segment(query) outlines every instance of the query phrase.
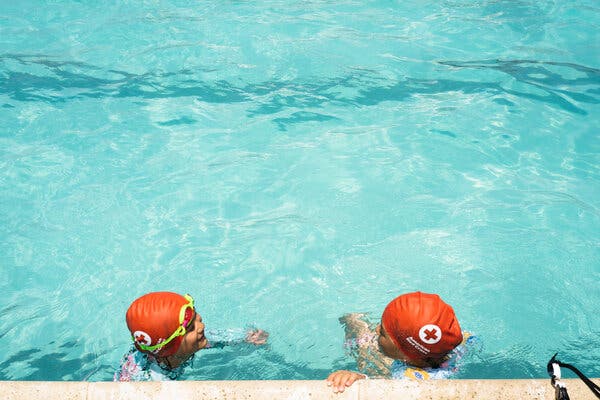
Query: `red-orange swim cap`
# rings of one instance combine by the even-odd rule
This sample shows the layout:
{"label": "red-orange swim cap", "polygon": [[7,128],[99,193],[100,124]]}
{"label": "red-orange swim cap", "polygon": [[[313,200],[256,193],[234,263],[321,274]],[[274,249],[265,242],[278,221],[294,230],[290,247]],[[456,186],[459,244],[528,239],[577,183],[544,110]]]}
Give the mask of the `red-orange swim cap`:
{"label": "red-orange swim cap", "polygon": [[418,292],[399,295],[387,305],[382,316],[382,325],[393,341],[406,356],[413,360],[425,360],[429,358],[441,358],[463,341],[462,332],[452,307],[444,302],[438,295]]}
{"label": "red-orange swim cap", "polygon": [[127,325],[133,337],[137,349],[143,352],[154,354],[161,357],[165,357],[174,354],[178,349],[184,336],[177,337],[163,347],[151,352],[142,350],[137,344],[149,346],[155,345],[170,337],[179,327],[179,315],[182,307],[188,303],[184,296],[170,292],[153,292],[144,295],[133,301],[126,313],[126,319]]}

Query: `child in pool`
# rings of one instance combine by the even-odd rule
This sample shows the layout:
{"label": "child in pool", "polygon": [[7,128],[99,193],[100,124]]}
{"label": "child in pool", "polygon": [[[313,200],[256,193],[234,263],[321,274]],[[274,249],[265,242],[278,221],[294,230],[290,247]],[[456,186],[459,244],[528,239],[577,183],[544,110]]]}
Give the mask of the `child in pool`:
{"label": "child in pool", "polygon": [[269,334],[262,330],[252,328],[245,330],[230,330],[218,332],[216,337],[206,330],[201,315],[196,312],[193,298],[189,295],[184,296],[170,292],[153,292],[142,296],[132,303],[126,313],[126,321],[134,343],[129,352],[125,354],[114,377],[114,381],[153,381],[178,379],[192,360],[195,353],[201,349],[218,347],[245,342],[257,345],[265,344]]}
{"label": "child in pool", "polygon": [[442,301],[439,295],[415,292],[402,295],[394,299],[386,306],[381,319],[381,323],[375,326],[370,322],[365,314],[348,314],[339,319],[345,326],[345,346],[356,359],[359,372],[343,370],[335,371],[326,379],[328,386],[332,386],[335,393],[342,392],[357,380],[364,379],[369,376],[378,377],[406,378],[419,380],[430,379],[442,379],[451,376],[457,369],[457,362],[465,352],[465,345],[470,344],[476,338],[468,333],[462,331],[451,306]]}

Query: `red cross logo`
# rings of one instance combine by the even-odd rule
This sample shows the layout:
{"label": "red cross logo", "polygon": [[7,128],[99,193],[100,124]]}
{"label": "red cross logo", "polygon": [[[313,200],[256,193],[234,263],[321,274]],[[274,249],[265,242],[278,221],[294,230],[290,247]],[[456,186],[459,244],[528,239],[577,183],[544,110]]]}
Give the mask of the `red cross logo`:
{"label": "red cross logo", "polygon": [[437,334],[436,336],[437,330],[433,329],[434,330],[424,330],[426,340],[433,340],[437,339]]}
{"label": "red cross logo", "polygon": [[442,334],[441,329],[436,325],[432,324],[428,324],[424,326],[419,330],[419,337],[422,342],[426,344],[433,344],[437,343],[441,340]]}
{"label": "red cross logo", "polygon": [[140,344],[147,345],[145,346],[151,345],[152,341],[151,337],[145,332],[143,331],[136,331],[133,333],[133,337],[134,337],[136,342]]}

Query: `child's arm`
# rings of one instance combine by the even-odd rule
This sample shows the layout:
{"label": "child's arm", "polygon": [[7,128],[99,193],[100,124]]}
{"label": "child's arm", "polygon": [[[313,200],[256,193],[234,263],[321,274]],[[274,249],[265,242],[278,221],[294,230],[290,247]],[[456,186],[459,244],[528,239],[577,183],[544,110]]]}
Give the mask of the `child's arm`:
{"label": "child's arm", "polygon": [[390,372],[390,367],[393,361],[381,353],[376,342],[376,334],[372,325],[369,321],[367,314],[363,313],[346,314],[339,319],[340,323],[344,325],[346,344],[349,345],[350,354],[355,358],[358,370],[368,373],[371,376],[388,376]]}
{"label": "child's arm", "polygon": [[345,332],[345,338],[348,339],[359,337],[363,335],[372,331],[369,323],[367,315],[364,313],[350,313],[346,314],[339,318],[339,322],[344,326]]}
{"label": "child's arm", "polygon": [[244,343],[248,343],[256,345],[262,345],[266,343],[269,335],[266,331],[252,327],[241,329],[218,329],[206,330],[205,333],[209,343],[208,348],[221,348],[228,346]]}

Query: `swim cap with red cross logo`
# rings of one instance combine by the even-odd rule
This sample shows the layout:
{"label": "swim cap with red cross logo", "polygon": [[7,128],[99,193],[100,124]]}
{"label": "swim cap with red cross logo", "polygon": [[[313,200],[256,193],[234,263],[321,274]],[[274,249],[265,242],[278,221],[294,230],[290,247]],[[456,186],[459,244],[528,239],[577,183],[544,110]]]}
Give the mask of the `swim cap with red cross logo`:
{"label": "swim cap with red cross logo", "polygon": [[[155,346],[169,337],[180,325],[179,318],[180,310],[189,302],[186,298],[179,294],[171,292],[152,292],[144,295],[133,301],[126,313],[126,321],[134,341],[136,348],[142,352],[151,353],[161,357],[165,357],[174,354],[178,349],[182,340],[182,336],[177,337],[163,347],[159,348],[154,351],[143,350],[139,345],[150,346]],[[193,309],[189,312],[193,315]]]}
{"label": "swim cap with red cross logo", "polygon": [[382,316],[382,325],[392,340],[409,359],[414,360],[438,359],[444,356],[462,342],[462,332],[452,307],[443,301],[438,295],[418,292],[400,295],[387,305]]}

